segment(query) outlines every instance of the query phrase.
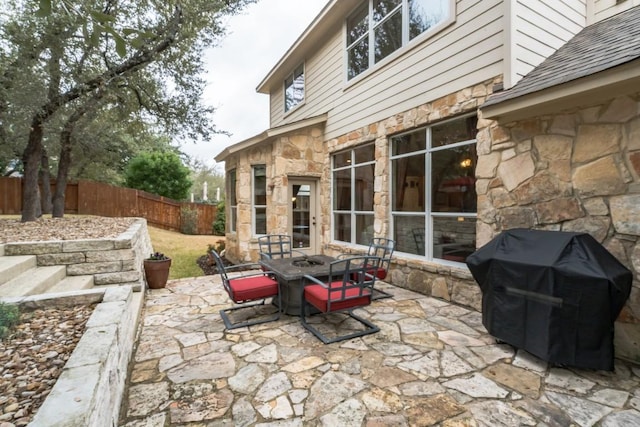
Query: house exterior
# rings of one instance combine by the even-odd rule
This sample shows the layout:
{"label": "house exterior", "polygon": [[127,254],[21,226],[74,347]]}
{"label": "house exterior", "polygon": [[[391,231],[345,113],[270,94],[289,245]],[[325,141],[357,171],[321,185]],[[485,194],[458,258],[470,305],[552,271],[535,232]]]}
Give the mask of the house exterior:
{"label": "house exterior", "polygon": [[[389,280],[393,284],[481,310],[481,295],[464,262],[466,256],[504,229],[519,227],[590,231],[626,265],[640,272],[640,226],[633,206],[640,206],[638,114],[640,107],[636,85],[618,85],[619,95],[604,87],[596,105],[591,92],[557,101],[519,105],[524,97],[560,90],[566,85],[560,68],[552,87],[533,86],[531,93],[521,93],[529,75],[542,68],[559,48],[593,26],[638,9],[640,0],[562,0],[551,2],[535,0],[331,0],[256,88],[270,97],[270,129],[223,150],[215,159],[224,162],[227,176],[227,258],[238,262],[258,259],[257,236],[269,233],[291,233],[299,250],[330,255],[365,251],[372,237],[390,237],[397,242]],[[640,298],[636,279],[630,302],[616,324],[618,355],[638,361],[640,357],[639,331]],[[601,138],[615,131],[618,138],[601,146]],[[620,65],[636,73],[640,65],[634,61]],[[593,69],[586,65],[584,73],[574,79],[585,79]],[[614,178],[610,166],[620,173]],[[546,81],[543,71],[537,81]]]}

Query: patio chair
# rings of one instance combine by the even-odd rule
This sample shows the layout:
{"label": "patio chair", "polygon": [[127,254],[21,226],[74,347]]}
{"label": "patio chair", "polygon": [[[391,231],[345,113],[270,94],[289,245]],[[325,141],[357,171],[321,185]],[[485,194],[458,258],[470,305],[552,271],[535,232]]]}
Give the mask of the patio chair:
{"label": "patio chair", "polygon": [[[230,319],[229,314],[233,311],[247,309],[265,304],[268,298],[277,299],[277,308],[281,307],[279,282],[266,271],[254,272],[261,267],[257,264],[253,263],[230,266],[225,267],[220,256],[215,250],[210,250],[216,262],[217,269],[221,276],[224,287],[230,298],[234,303],[242,305],[236,307],[220,310],[220,315],[224,323],[227,330],[249,326],[279,320],[281,312],[278,308],[276,313],[265,318],[263,317],[234,322]],[[242,270],[246,272],[239,276],[229,277],[228,273],[234,270]],[[246,269],[253,267],[253,271],[247,273]]]}
{"label": "patio chair", "polygon": [[[369,321],[353,313],[353,310],[370,304],[372,300],[374,284],[377,277],[377,269],[381,261],[379,257],[365,256],[356,256],[348,258],[340,259],[331,262],[328,277],[321,279],[308,275],[304,275],[300,317],[302,325],[311,332],[325,344],[341,341],[378,332],[379,328]],[[335,322],[321,322],[318,327],[306,321],[312,307],[321,313],[313,315],[319,316],[343,312],[363,325],[365,329],[341,335],[338,330],[335,337],[330,338],[319,329],[325,329],[329,325],[335,325]]]}
{"label": "patio chair", "polygon": [[[368,256],[372,256],[380,258],[380,263],[376,275],[378,280],[383,280],[387,277],[392,257],[395,247],[395,240],[384,238],[373,238],[369,246],[367,253]],[[393,297],[393,295],[385,291],[375,288],[373,298],[374,300]]]}
{"label": "patio chair", "polygon": [[289,258],[293,257],[294,253],[299,256],[306,256],[306,253],[293,249],[291,236],[284,234],[271,234],[258,237],[260,260],[271,259],[276,259]]}

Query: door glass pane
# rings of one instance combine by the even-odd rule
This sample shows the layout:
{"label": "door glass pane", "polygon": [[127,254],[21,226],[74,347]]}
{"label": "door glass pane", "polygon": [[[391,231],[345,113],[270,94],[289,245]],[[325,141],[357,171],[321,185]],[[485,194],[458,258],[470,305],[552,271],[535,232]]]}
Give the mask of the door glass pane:
{"label": "door glass pane", "polygon": [[436,258],[459,262],[464,262],[469,255],[475,251],[475,242],[476,222],[476,218],[456,217],[433,217],[433,258]]}
{"label": "door glass pane", "polygon": [[351,169],[344,169],[346,170],[334,171],[334,210],[351,210]]}
{"label": "door glass pane", "polygon": [[425,256],[425,216],[417,216],[395,215],[394,218],[394,239],[396,242],[396,251]]}
{"label": "door glass pane", "polygon": [[410,8],[409,23],[410,38],[411,40],[425,31],[448,18],[449,10],[449,0],[409,0],[409,10]]}
{"label": "door glass pane", "polygon": [[351,242],[351,218],[350,214],[334,214],[334,236],[335,240],[346,242]]}
{"label": "door glass pane", "polygon": [[375,29],[375,62],[378,62],[402,46],[402,15],[400,10],[391,17]]}
{"label": "door glass pane", "polygon": [[310,227],[311,223],[310,212],[310,185],[293,185],[292,206],[292,215],[293,247],[298,248],[310,248]]}

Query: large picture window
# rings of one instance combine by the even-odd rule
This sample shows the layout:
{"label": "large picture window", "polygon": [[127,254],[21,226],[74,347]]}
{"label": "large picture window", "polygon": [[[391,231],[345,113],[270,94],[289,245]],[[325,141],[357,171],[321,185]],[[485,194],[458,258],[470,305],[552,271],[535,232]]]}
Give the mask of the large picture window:
{"label": "large picture window", "polygon": [[236,233],[237,207],[236,182],[236,170],[229,170],[228,177],[228,189],[227,193],[229,196],[229,200],[230,214],[228,223],[229,225],[229,232]]}
{"label": "large picture window", "polygon": [[374,211],[374,190],[375,148],[373,144],[369,144],[333,155],[332,179],[333,197],[333,240],[364,245],[368,245],[373,237]]}
{"label": "large picture window", "polygon": [[257,165],[253,167],[252,182],[252,213],[253,235],[263,235],[267,233],[266,204],[266,165]]}
{"label": "large picture window", "polygon": [[285,103],[284,108],[286,113],[304,101],[305,93],[305,85],[304,66],[301,65],[295,69],[293,73],[286,78],[284,84],[284,93]]}
{"label": "large picture window", "polygon": [[475,237],[477,202],[475,187],[475,166],[477,161],[476,144],[476,132],[477,118],[473,116],[448,121],[395,137],[391,138],[392,200],[393,233],[398,251],[447,261],[462,262],[475,250]]}
{"label": "large picture window", "polygon": [[450,6],[451,0],[366,0],[347,20],[347,35],[346,40],[347,62],[347,78],[351,79],[372,67],[392,53],[411,42],[412,40],[450,18]]}

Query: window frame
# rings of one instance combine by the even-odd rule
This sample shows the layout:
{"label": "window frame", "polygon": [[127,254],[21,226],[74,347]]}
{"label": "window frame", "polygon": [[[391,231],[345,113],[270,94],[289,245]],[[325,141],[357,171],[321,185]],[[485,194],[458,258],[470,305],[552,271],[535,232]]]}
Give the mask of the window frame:
{"label": "window frame", "polygon": [[[463,262],[453,261],[434,257],[434,219],[443,218],[468,218],[477,220],[477,205],[475,212],[441,212],[435,211],[432,205],[433,197],[432,185],[433,171],[432,163],[433,153],[465,146],[477,145],[477,138],[460,141],[446,145],[433,147],[432,135],[431,130],[435,127],[454,121],[467,119],[478,115],[470,114],[465,114],[430,124],[427,126],[414,129],[391,136],[388,141],[389,147],[389,195],[394,194],[394,187],[395,175],[394,160],[421,155],[425,156],[424,163],[425,167],[424,176],[424,206],[423,211],[408,211],[396,210],[393,197],[389,197],[390,235],[395,237],[396,231],[396,217],[424,217],[424,255],[408,252],[404,252],[396,247],[397,252],[407,256],[426,260],[432,262],[456,266],[467,265]],[[393,139],[412,134],[421,131],[425,132],[425,148],[407,153],[393,155]],[[472,174],[475,176],[475,169]]]}
{"label": "window frame", "polygon": [[[283,82],[283,111],[286,116],[296,110],[304,104],[306,99],[306,67],[304,62],[299,65],[295,67],[293,71],[287,75]],[[287,90],[289,86],[287,84],[288,80],[291,79],[291,87],[293,87],[296,81],[296,73],[301,70],[300,76],[302,76],[302,98],[292,106],[288,107],[287,102]],[[292,100],[295,102],[295,99]]]}
{"label": "window frame", "polygon": [[[374,21],[373,11],[375,0],[364,0],[357,5],[347,17],[343,24],[343,54],[344,58],[343,65],[343,72],[345,85],[351,85],[380,67],[384,65],[440,32],[445,28],[454,23],[456,19],[456,0],[447,0],[446,15],[441,21],[411,39],[410,32],[410,25],[409,0],[400,0],[400,4],[378,22]],[[385,23],[394,15],[396,8],[400,8],[402,25],[401,46],[388,54],[376,62],[375,57],[375,37],[376,29],[381,27]],[[363,40],[367,40],[368,48],[368,65],[366,69],[350,77],[350,49]],[[365,4],[367,12],[367,26],[365,33],[349,44],[349,22],[351,18],[361,12]]]}
{"label": "window frame", "polygon": [[237,227],[237,169],[231,169],[228,173],[228,183],[229,205],[229,219],[228,224],[230,233],[236,233]]}
{"label": "window frame", "polygon": [[[264,164],[257,164],[251,166],[251,227],[253,236],[261,236],[267,234],[267,219],[266,215],[267,207],[267,198],[266,194],[267,184],[267,166]],[[257,190],[256,185],[256,173],[259,168],[263,168],[265,178],[264,185],[265,205],[255,203],[256,199]],[[265,228],[264,233],[257,231],[257,209],[264,209],[265,213]]]}
{"label": "window frame", "polygon": [[[369,216],[375,221],[375,202],[372,203],[372,210],[356,210],[357,203],[356,202],[357,192],[355,191],[356,185],[355,181],[357,176],[356,170],[360,167],[373,166],[372,189],[371,199],[373,202],[375,195],[375,166],[376,162],[375,153],[375,142],[371,141],[347,149],[338,151],[331,154],[331,237],[332,241],[340,243],[361,246],[365,246],[365,243],[357,243],[358,237],[358,231],[357,226],[358,217]],[[350,186],[352,190],[350,194],[350,210],[339,210],[335,208],[335,190],[334,180],[335,172],[350,170]],[[336,215],[348,215],[350,216],[350,241],[346,241],[337,239],[336,231]],[[357,163],[356,160],[356,150],[371,146],[373,150],[373,158],[369,160]],[[335,163],[337,155],[349,153],[348,165],[336,167]]]}

